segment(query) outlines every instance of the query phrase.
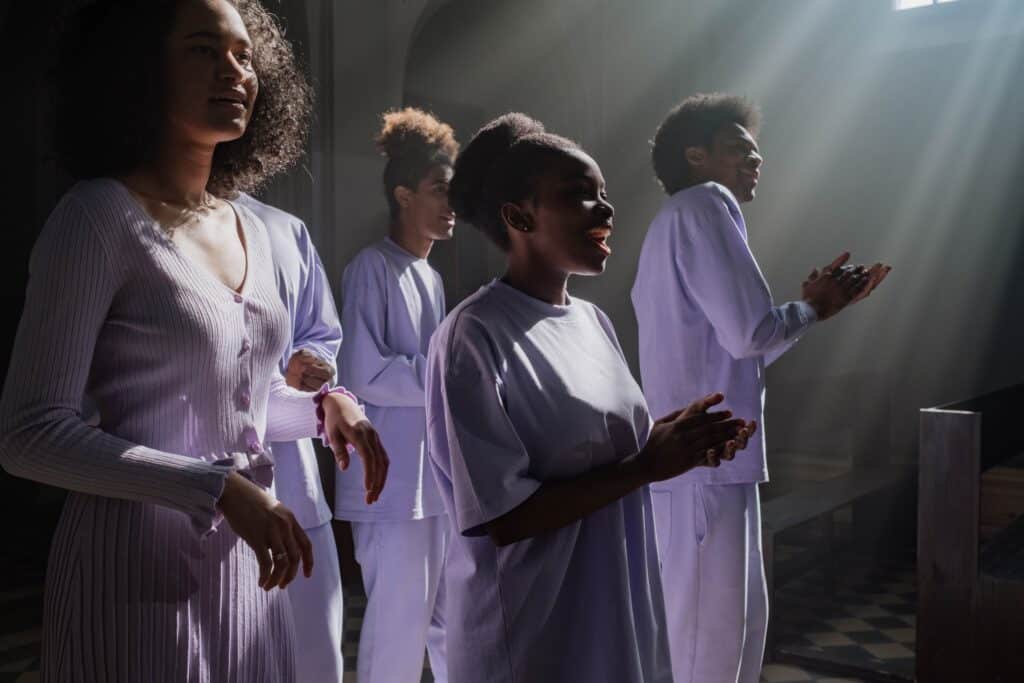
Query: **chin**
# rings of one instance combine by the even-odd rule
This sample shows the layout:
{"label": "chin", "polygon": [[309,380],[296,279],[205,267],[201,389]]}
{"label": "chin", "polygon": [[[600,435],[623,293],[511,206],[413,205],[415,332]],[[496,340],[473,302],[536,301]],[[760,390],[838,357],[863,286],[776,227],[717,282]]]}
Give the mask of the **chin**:
{"label": "chin", "polygon": [[574,273],[581,276],[595,276],[600,275],[605,271],[607,262],[607,256],[599,261],[592,261],[584,263],[581,263]]}

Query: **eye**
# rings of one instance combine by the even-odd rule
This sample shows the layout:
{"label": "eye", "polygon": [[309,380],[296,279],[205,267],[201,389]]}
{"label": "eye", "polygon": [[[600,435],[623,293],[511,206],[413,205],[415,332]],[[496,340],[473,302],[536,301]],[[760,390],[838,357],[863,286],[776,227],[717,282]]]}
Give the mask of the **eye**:
{"label": "eye", "polygon": [[207,45],[200,44],[196,44],[189,48],[191,52],[202,55],[207,56],[213,55],[215,51],[213,48]]}
{"label": "eye", "polygon": [[245,66],[249,66],[252,64],[253,54],[247,51],[245,51],[236,55],[236,60],[240,65]]}

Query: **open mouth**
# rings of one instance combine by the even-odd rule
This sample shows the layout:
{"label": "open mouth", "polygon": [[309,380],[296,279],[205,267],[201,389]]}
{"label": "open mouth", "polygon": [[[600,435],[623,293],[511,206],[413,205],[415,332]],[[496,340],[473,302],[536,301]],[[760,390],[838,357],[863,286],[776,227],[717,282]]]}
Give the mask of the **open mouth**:
{"label": "open mouth", "polygon": [[602,227],[594,228],[588,231],[587,236],[605,255],[609,255],[613,252],[610,247],[606,242],[612,231],[611,227],[603,226]]}

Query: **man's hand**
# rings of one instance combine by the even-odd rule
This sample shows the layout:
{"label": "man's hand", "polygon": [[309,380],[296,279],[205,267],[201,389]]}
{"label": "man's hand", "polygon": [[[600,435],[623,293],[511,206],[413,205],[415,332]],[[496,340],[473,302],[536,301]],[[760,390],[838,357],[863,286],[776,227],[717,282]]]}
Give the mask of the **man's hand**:
{"label": "man's hand", "polygon": [[802,287],[803,299],[814,308],[819,320],[823,321],[835,315],[846,307],[866,297],[884,280],[891,268],[879,263],[869,268],[862,265],[852,266],[846,264],[850,257],[849,252],[844,252],[832,262],[821,270],[815,268],[804,282]]}
{"label": "man's hand", "polygon": [[305,391],[317,391],[325,382],[329,383],[334,378],[334,372],[330,364],[309,351],[302,348],[291,356],[285,374],[285,382],[293,388]]}

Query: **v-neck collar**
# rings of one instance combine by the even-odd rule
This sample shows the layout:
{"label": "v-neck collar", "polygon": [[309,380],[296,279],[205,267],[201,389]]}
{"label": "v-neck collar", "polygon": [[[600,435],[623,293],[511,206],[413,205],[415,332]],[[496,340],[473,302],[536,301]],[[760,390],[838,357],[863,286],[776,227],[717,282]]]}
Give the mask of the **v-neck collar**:
{"label": "v-neck collar", "polygon": [[165,243],[185,265],[203,279],[233,295],[247,296],[252,281],[251,242],[250,226],[238,206],[231,200],[224,200],[231,208],[235,217],[236,231],[242,244],[245,266],[243,281],[237,289],[230,286],[206,268],[184,253],[132,192],[123,182],[115,178],[109,179],[126,195],[132,207],[150,227],[158,239]]}

